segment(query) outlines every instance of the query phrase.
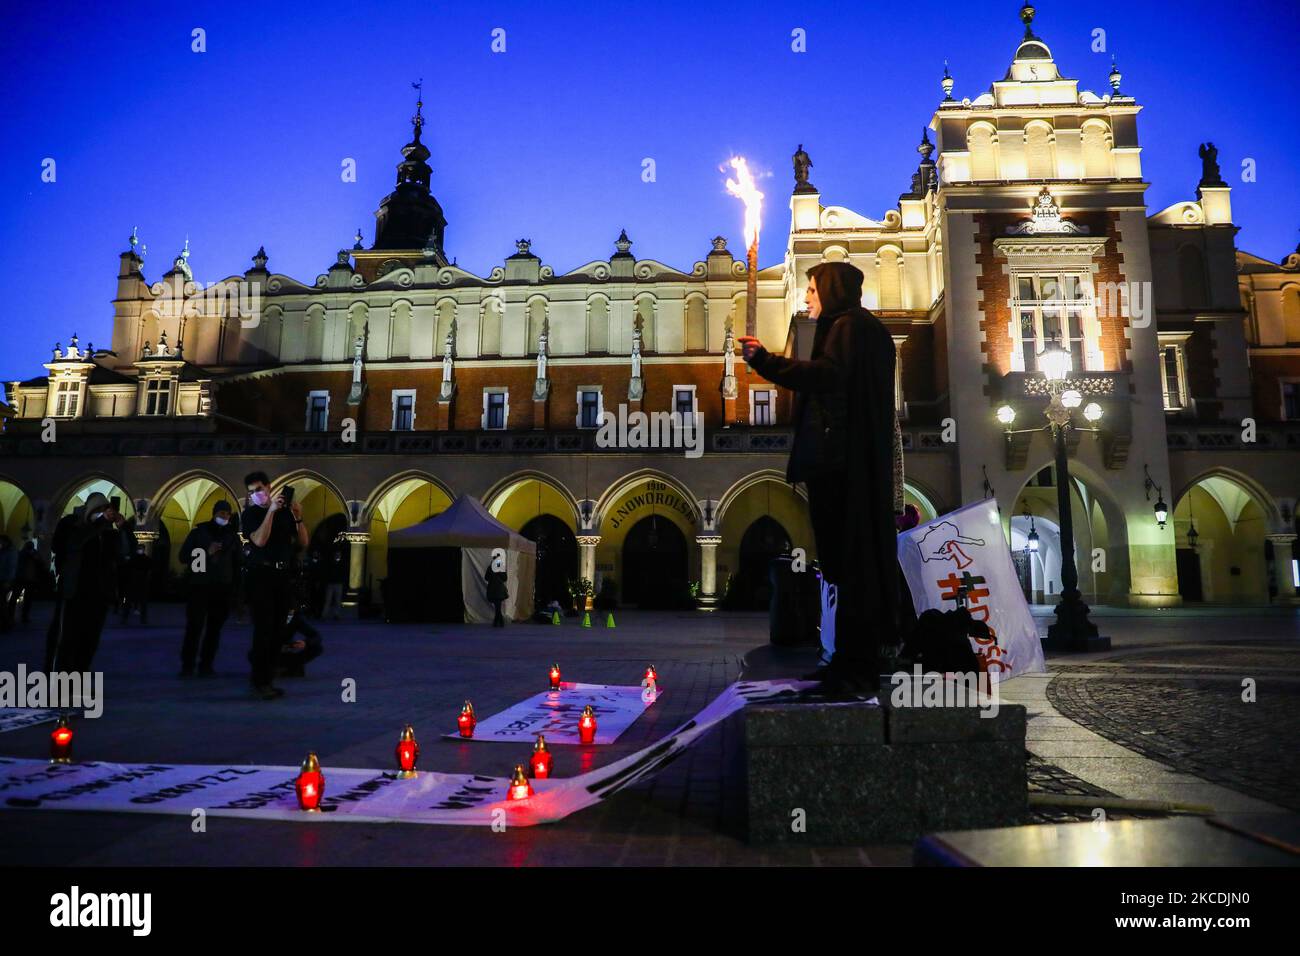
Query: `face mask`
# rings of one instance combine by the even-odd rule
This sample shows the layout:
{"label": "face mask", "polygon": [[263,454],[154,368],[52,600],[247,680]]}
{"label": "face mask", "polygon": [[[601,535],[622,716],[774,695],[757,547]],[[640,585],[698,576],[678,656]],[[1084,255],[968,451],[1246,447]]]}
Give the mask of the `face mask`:
{"label": "face mask", "polygon": [[217,525],[223,527],[227,525],[229,519],[224,517],[214,517],[214,520]]}
{"label": "face mask", "polygon": [[269,501],[269,493],[264,490],[260,490],[252,493],[251,498],[253,504],[259,507],[265,507]]}

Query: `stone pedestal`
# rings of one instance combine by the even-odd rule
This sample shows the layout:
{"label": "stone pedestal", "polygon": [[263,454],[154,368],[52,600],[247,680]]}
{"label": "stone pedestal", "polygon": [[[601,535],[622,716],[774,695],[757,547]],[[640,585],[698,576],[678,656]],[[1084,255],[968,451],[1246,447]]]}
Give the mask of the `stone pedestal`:
{"label": "stone pedestal", "polygon": [[889,708],[863,704],[799,703],[748,707],[743,713],[749,836],[750,843],[806,841],[809,845],[905,843],[935,831],[1019,825],[1027,819],[1026,712],[1022,705],[1002,705],[991,718],[977,707],[929,708]]}

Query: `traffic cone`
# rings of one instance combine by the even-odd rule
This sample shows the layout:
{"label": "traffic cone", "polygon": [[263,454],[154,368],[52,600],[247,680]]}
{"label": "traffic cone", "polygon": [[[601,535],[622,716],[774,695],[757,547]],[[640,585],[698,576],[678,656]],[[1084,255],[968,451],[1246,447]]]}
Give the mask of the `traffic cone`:
{"label": "traffic cone", "polygon": [[552,619],[551,621],[552,625],[561,625],[561,618],[558,610],[553,612]]}
{"label": "traffic cone", "polygon": [[592,627],[591,622],[590,612],[584,612],[584,614],[582,622],[582,626],[588,628]]}
{"label": "traffic cone", "polygon": [[605,627],[609,628],[615,628],[616,626],[612,612],[609,612],[607,618]]}

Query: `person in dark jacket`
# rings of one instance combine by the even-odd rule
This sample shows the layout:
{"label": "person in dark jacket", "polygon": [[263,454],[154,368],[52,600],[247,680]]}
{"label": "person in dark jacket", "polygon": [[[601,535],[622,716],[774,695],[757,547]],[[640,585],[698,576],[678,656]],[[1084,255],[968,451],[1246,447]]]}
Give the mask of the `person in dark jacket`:
{"label": "person in dark jacket", "polygon": [[13,603],[10,596],[16,593],[16,580],[18,568],[18,552],[8,535],[0,535],[0,632],[6,632],[12,628],[13,618]]}
{"label": "person in dark jacket", "polygon": [[17,606],[21,603],[21,622],[24,626],[30,622],[31,610],[43,572],[42,562],[34,540],[27,540],[18,553],[16,577],[10,596],[10,621],[12,622],[17,612]]}
{"label": "person in dark jacket", "polygon": [[47,636],[46,669],[62,672],[90,672],[108,612],[116,601],[119,570],[128,558],[128,536],[121,529],[126,520],[102,493],[93,492],[80,509],[60,520],[53,535],[52,552],[58,578],[56,612]]}
{"label": "person in dark jacket", "polygon": [[121,608],[121,623],[126,625],[133,610],[138,608],[142,625],[148,625],[149,592],[152,581],[153,561],[143,544],[139,544],[124,565],[121,576],[123,596]]}
{"label": "person in dark jacket", "polygon": [[179,557],[185,570],[186,592],[186,626],[181,652],[181,678],[193,677],[197,660],[199,677],[212,676],[222,627],[230,613],[231,602],[238,585],[241,544],[231,520],[234,509],[227,500],[218,500],[213,507],[211,520],[199,524],[189,533],[181,547]]}
{"label": "person in dark jacket", "polygon": [[755,337],[739,337],[745,360],[760,376],[795,393],[794,416],[795,430],[787,471],[788,481],[806,483],[818,558],[826,587],[822,626],[829,661],[812,676],[822,682],[821,691],[836,696],[870,698],[879,690],[879,648],[896,643],[897,613],[895,442],[897,423],[894,403],[895,347],[889,332],[873,314],[860,306],[863,272],[846,262],[825,262],[810,268],[806,297],[808,314],[817,321],[810,358],[802,360],[769,353]]}
{"label": "person in dark jacket", "polygon": [[502,604],[508,597],[507,581],[508,577],[505,569],[497,569],[494,564],[490,564],[484,576],[486,588],[486,598],[495,608],[494,627],[505,627],[505,622],[502,612]]}

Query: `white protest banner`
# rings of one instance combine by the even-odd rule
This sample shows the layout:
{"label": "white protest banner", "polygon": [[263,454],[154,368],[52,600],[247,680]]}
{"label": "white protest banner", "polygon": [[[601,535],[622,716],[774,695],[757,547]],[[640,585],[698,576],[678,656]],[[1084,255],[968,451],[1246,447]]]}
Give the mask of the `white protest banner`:
{"label": "white protest banner", "polygon": [[972,617],[987,624],[994,637],[990,644],[971,639],[984,671],[993,679],[1046,670],[1040,637],[1024,597],[1001,526],[1001,520],[994,499],[987,499],[921,524],[898,537],[898,557],[909,586],[918,615],[929,609],[948,611],[956,608],[960,588],[966,588],[965,601]]}
{"label": "white protest banner", "polygon": [[[645,694],[642,687],[621,685],[605,685],[563,682],[558,690],[542,692],[501,712],[478,720],[471,739],[491,741],[525,741],[531,745],[538,733],[544,734],[548,744],[579,744],[578,722],[585,706],[591,705],[597,724],[594,744],[612,744],[657,699],[657,695]],[[458,734],[448,733],[446,737],[458,737]]]}
{"label": "white protest banner", "polygon": [[0,734],[56,720],[59,714],[57,710],[36,708],[16,707],[2,707],[0,711]]}
{"label": "white protest banner", "polygon": [[422,771],[408,780],[391,771],[323,767],[325,790],[319,814],[298,810],[293,786],[299,768],[262,766],[78,763],[59,765],[37,760],[0,757],[0,808],[189,814],[201,807],[208,816],[290,820],[311,823],[327,820],[442,825],[492,825],[525,826],[553,822],[600,801],[654,773],[711,728],[746,705],[791,698],[808,683],[784,680],[735,683],[668,737],[608,765],[576,777],[531,781],[536,793],[524,800],[507,800],[507,778]]}

